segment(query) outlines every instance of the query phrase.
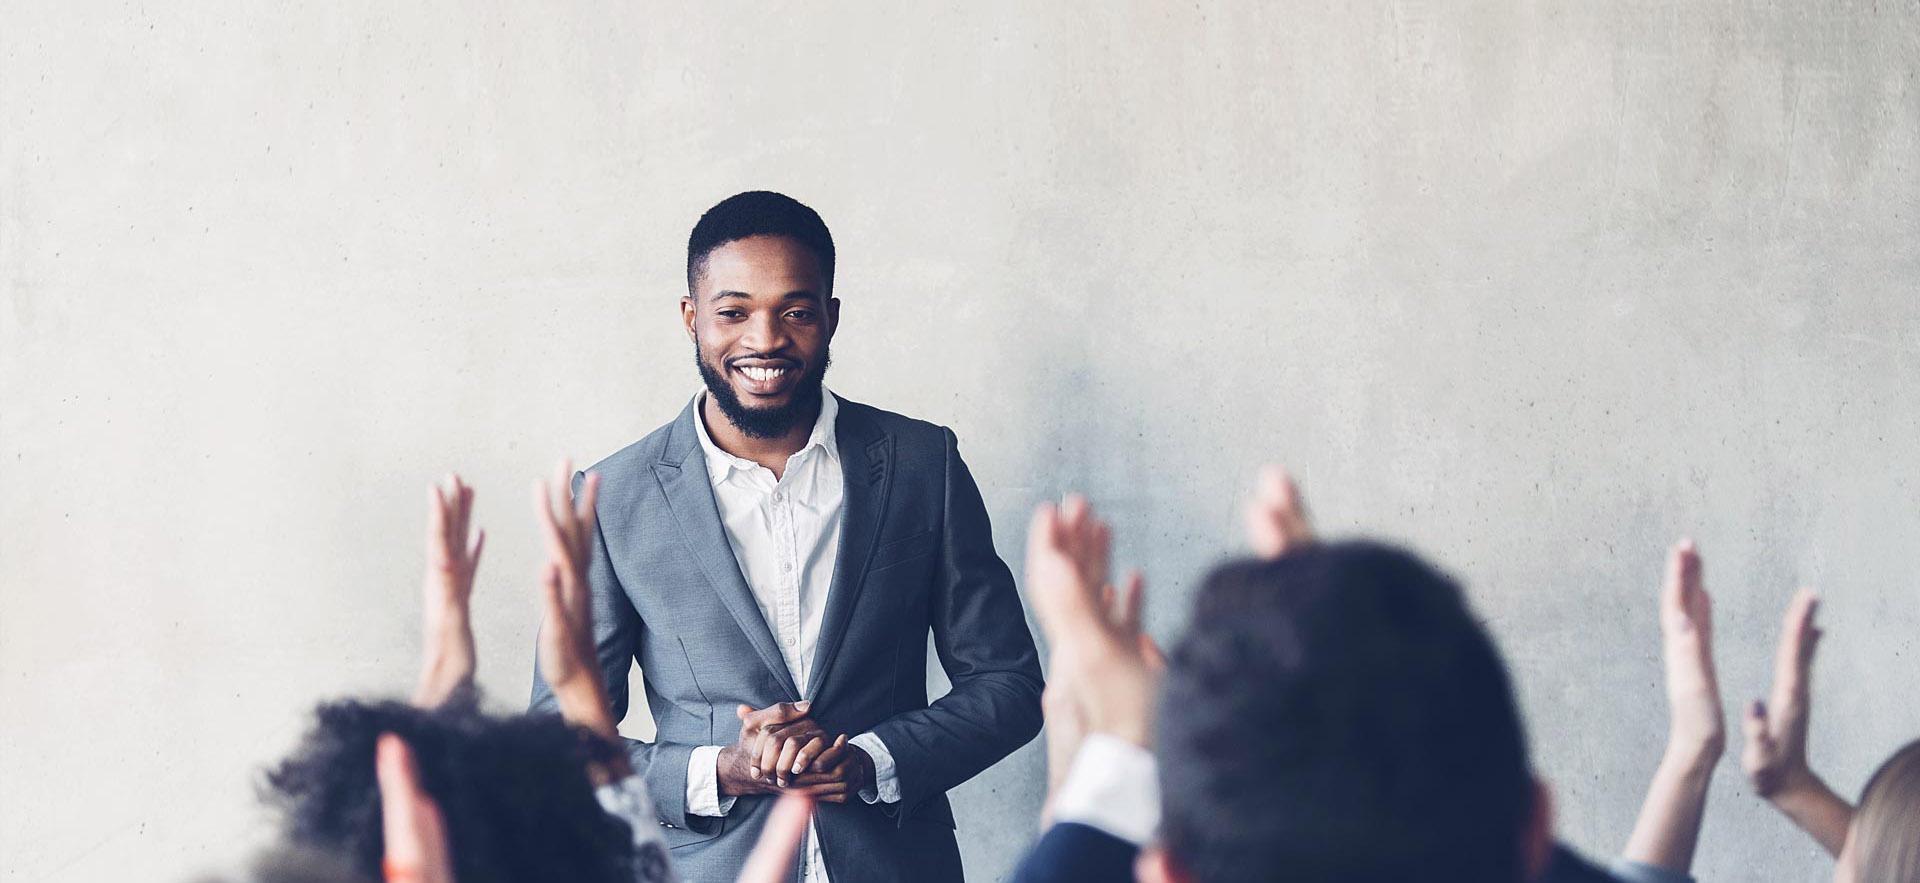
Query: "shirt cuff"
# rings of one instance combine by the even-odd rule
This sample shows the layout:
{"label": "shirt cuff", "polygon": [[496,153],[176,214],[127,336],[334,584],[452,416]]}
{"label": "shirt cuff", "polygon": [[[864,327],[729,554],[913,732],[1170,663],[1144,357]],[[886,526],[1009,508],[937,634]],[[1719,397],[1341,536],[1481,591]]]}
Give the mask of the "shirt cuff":
{"label": "shirt cuff", "polygon": [[1139,847],[1149,843],[1160,820],[1160,799],[1156,762],[1151,752],[1119,737],[1097,732],[1086,735],[1055,798],[1051,814],[1054,822],[1072,822],[1087,825]]}
{"label": "shirt cuff", "polygon": [[723,802],[718,791],[718,759],[722,746],[701,746],[693,749],[690,754],[688,764],[686,803],[688,814],[709,817],[722,817],[728,814],[736,801],[735,797],[727,797]]}
{"label": "shirt cuff", "polygon": [[862,789],[858,795],[865,803],[872,804],[878,802],[891,804],[900,802],[901,796],[896,763],[882,740],[873,732],[865,732],[851,739],[850,744],[861,749],[869,756],[873,763],[876,787],[872,789]]}
{"label": "shirt cuff", "polygon": [[1614,861],[1609,869],[1613,877],[1622,883],[1693,883],[1694,879],[1690,875],[1655,865],[1619,858]]}

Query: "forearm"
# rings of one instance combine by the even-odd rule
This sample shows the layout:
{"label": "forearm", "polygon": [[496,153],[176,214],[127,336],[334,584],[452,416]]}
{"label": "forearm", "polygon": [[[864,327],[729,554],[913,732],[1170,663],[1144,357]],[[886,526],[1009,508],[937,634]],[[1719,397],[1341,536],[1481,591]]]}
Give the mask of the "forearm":
{"label": "forearm", "polygon": [[1039,732],[1041,721],[1038,680],[1016,672],[979,673],[955,684],[953,691],[926,708],[898,714],[871,729],[893,754],[904,806],[910,806],[972,778],[1030,741]]}
{"label": "forearm", "polygon": [[1844,846],[1854,811],[1854,807],[1838,795],[1819,777],[1809,772],[1805,780],[1768,797],[1770,802],[1798,826],[1809,834],[1831,854],[1837,857]]}
{"label": "forearm", "polygon": [[1645,800],[1623,853],[1625,859],[1682,873],[1689,871],[1697,843],[1713,769],[1722,752],[1715,745],[1697,748],[1670,748],[1652,777]]}

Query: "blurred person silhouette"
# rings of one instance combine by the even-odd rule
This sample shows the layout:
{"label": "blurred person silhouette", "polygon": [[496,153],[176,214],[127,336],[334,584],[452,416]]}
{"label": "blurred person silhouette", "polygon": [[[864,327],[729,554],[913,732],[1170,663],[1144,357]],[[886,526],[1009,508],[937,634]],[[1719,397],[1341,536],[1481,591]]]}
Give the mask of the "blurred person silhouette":
{"label": "blurred person silhouette", "polygon": [[[1670,818],[1655,825],[1665,840],[1632,845],[1611,876],[1554,842],[1549,792],[1530,770],[1525,737],[1504,664],[1455,583],[1411,554],[1376,542],[1318,542],[1296,488],[1282,470],[1265,469],[1246,519],[1255,556],[1217,566],[1197,594],[1188,631],[1164,661],[1140,628],[1141,576],[1110,581],[1111,530],[1080,497],[1039,508],[1030,527],[1026,585],[1050,651],[1046,702],[1049,759],[1069,769],[1054,775],[1042,837],[1014,875],[1016,881],[1140,879],[1144,881],[1337,880],[1685,880],[1703,791],[1658,788],[1648,801]],[[1675,775],[1719,751],[1712,732],[1692,716],[1669,742]],[[1672,579],[1662,597],[1683,597]]]}

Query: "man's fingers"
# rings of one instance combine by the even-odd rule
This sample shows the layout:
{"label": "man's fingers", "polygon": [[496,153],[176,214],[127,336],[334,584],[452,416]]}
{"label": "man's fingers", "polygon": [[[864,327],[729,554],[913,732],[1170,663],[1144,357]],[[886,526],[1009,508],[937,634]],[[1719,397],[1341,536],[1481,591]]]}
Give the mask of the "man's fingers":
{"label": "man's fingers", "polygon": [[786,740],[777,734],[763,731],[762,735],[757,742],[758,748],[756,752],[757,763],[763,778],[778,782],[780,776],[784,774],[779,764],[779,754]]}
{"label": "man's fingers", "polygon": [[811,799],[797,794],[786,794],[776,803],[765,825],[760,839],[749,855],[737,883],[780,883],[790,876],[796,851],[807,829],[812,807]]}
{"label": "man's fingers", "polygon": [[847,744],[848,737],[842,733],[829,744],[825,745],[822,751],[812,761],[813,769],[817,772],[831,770],[845,759],[848,753]]}
{"label": "man's fingers", "polygon": [[790,776],[798,776],[811,766],[815,761],[830,745],[828,739],[823,735],[818,735],[808,740],[800,746],[786,770]]}
{"label": "man's fingers", "polygon": [[810,701],[784,702],[751,712],[749,722],[762,727],[791,722],[805,717],[810,707]]}
{"label": "man's fingers", "polygon": [[813,798],[824,799],[833,795],[844,795],[852,792],[852,787],[850,783],[843,780],[836,780],[812,784],[804,784],[796,782],[788,787],[789,791],[799,793]]}
{"label": "man's fingers", "polygon": [[795,774],[794,769],[804,745],[818,737],[805,733],[790,736],[780,740],[780,748],[774,766],[777,783],[783,786],[787,784],[787,779]]}

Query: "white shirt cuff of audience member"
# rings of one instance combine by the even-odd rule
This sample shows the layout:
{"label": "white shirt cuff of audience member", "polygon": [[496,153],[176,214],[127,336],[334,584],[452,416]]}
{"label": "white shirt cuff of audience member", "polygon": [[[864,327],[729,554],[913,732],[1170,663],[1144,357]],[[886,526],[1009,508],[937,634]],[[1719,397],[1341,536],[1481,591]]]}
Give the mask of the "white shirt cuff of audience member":
{"label": "white shirt cuff of audience member", "polygon": [[891,804],[900,802],[901,797],[895,761],[883,741],[872,732],[866,732],[852,738],[850,744],[861,749],[870,757],[874,768],[876,788],[860,790],[859,796],[865,803],[872,804],[878,802]]}
{"label": "white shirt cuff of audience member", "polygon": [[1052,821],[1085,824],[1139,847],[1150,842],[1160,821],[1160,801],[1156,761],[1149,751],[1124,739],[1098,732],[1086,735],[1053,802]]}
{"label": "white shirt cuff of audience member", "polygon": [[689,758],[687,781],[686,805],[688,814],[709,817],[723,817],[729,813],[737,799],[731,796],[722,801],[718,791],[718,760],[722,746],[701,746],[693,749]]}

